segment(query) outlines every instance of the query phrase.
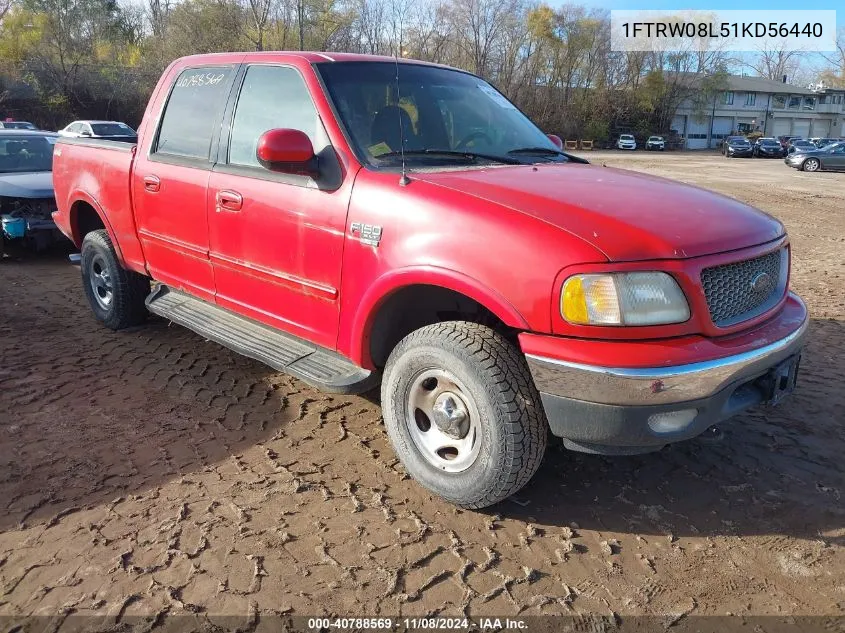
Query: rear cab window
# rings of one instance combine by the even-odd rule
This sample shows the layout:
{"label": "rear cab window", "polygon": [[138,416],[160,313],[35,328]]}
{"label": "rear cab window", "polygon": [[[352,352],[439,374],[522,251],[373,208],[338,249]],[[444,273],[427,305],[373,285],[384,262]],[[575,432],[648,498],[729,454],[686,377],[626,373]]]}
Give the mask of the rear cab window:
{"label": "rear cab window", "polygon": [[179,159],[209,163],[212,146],[218,135],[224,109],[236,71],[235,66],[208,66],[183,70],[174,82],[162,114],[158,132],[150,154],[152,159]]}

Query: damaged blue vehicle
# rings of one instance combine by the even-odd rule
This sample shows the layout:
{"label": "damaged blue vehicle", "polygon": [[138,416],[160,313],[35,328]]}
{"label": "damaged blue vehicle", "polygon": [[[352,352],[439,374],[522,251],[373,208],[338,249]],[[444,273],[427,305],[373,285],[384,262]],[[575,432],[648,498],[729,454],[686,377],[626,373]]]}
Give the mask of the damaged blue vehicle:
{"label": "damaged blue vehicle", "polygon": [[53,222],[52,213],[56,208],[52,179],[52,169],[53,151],[58,135],[49,132],[0,129],[0,258],[12,248],[22,248],[39,252],[64,239]]}

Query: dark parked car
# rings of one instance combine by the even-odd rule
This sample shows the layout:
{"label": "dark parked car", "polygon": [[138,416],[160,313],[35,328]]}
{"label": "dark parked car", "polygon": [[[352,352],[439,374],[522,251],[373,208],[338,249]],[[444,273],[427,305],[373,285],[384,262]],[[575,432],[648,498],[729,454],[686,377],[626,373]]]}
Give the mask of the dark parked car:
{"label": "dark parked car", "polygon": [[787,154],[791,154],[800,151],[812,151],[819,148],[815,144],[808,140],[799,138],[795,138],[791,140],[787,149]]}
{"label": "dark parked car", "polygon": [[759,138],[754,144],[753,149],[753,155],[756,157],[763,158],[774,157],[779,158],[786,155],[786,151],[776,138]]}
{"label": "dark parked car", "polygon": [[795,136],[784,135],[776,137],[780,143],[783,148],[787,149],[791,140],[799,137]]}
{"label": "dark parked car", "polygon": [[812,172],[823,170],[845,170],[845,142],[837,142],[839,143],[830,144],[823,148],[805,149],[797,150],[785,158],[786,165],[803,171]]}
{"label": "dark parked car", "polygon": [[0,133],[0,255],[12,244],[40,250],[58,240],[64,239],[58,231],[52,218],[52,212],[56,210],[52,178],[53,149],[58,136],[49,132],[2,129]]}
{"label": "dark parked car", "polygon": [[751,143],[745,136],[729,136],[724,141],[722,145],[722,152],[727,158],[738,157],[752,157],[754,153],[753,145]]}

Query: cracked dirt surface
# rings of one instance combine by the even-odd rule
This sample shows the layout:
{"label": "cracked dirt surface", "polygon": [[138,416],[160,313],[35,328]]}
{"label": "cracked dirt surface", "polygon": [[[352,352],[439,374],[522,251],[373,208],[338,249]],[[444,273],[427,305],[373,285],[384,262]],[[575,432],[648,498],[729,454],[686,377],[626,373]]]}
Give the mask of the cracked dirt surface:
{"label": "cracked dirt surface", "polygon": [[84,300],[76,270],[59,255],[0,262],[0,616],[101,614],[117,623],[132,616],[190,613],[211,621],[229,614],[255,622],[258,615],[587,614],[844,614],[845,603],[845,174],[798,174],[778,161],[726,161],[711,155],[623,155],[607,152],[590,158],[700,184],[755,204],[786,222],[794,248],[793,287],[806,299],[814,319],[797,392],[779,408],[755,410],[725,425],[723,441],[693,440],[647,456],[611,458],[570,453],[554,442],[536,478],[518,496],[484,512],[461,511],[427,494],[406,476],[389,447],[377,403],[363,398],[326,395],[157,318],[132,331],[114,333],[96,325]]}

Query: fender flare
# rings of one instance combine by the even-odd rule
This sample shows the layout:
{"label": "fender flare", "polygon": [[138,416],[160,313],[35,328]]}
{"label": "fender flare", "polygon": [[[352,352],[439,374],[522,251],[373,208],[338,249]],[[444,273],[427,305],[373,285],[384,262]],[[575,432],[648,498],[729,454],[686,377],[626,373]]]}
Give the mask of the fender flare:
{"label": "fender flare", "polygon": [[531,330],[530,325],[515,307],[501,294],[470,276],[450,269],[427,265],[396,269],[376,279],[362,296],[351,324],[351,345],[352,359],[363,367],[374,368],[370,353],[371,328],[382,305],[396,292],[404,288],[417,285],[437,286],[462,294],[483,306],[508,326],[521,330]]}
{"label": "fender flare", "polygon": [[123,268],[127,267],[120,246],[112,226],[102,208],[96,200],[83,190],[76,190],[69,197],[72,202],[69,204],[69,220],[71,231],[73,235],[73,240],[77,247],[81,249],[82,239],[79,233],[76,207],[78,203],[85,203],[92,207],[97,214],[105,228],[114,247],[118,261]]}

